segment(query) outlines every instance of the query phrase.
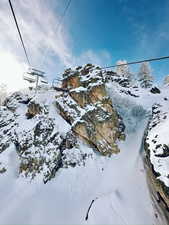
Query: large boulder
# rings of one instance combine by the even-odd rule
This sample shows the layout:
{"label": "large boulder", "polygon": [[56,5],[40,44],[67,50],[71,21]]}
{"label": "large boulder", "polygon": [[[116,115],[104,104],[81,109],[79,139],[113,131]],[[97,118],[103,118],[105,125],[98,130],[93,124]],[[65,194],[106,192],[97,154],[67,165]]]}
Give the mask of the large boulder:
{"label": "large boulder", "polygon": [[64,77],[62,87],[69,89],[69,92],[56,95],[56,105],[62,117],[72,125],[72,129],[77,136],[84,140],[95,148],[99,152],[104,155],[110,155],[113,153],[118,153],[119,151],[118,147],[116,143],[118,139],[124,139],[125,137],[122,129],[121,128],[122,121],[121,119],[113,107],[111,100],[107,94],[104,80],[103,75],[101,69],[90,64],[83,67],[77,68],[77,70],[66,70],[63,76]]}

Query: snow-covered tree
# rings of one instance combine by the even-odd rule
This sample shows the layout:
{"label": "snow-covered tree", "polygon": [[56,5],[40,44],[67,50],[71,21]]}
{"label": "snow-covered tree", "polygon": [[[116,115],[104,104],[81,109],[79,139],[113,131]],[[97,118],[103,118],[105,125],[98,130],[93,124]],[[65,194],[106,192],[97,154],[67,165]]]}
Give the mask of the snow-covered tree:
{"label": "snow-covered tree", "polygon": [[124,65],[122,64],[127,64],[127,61],[125,60],[121,60],[117,61],[116,65],[119,65],[116,67],[116,71],[117,75],[121,76],[125,78],[129,78],[127,79],[131,80],[133,79],[133,75],[130,71],[130,69],[128,65]]}
{"label": "snow-covered tree", "polygon": [[7,95],[7,90],[6,92],[7,86],[4,84],[0,84],[0,105],[2,105],[2,104],[5,99]]}
{"label": "snow-covered tree", "polygon": [[152,85],[154,78],[153,80],[152,71],[150,65],[148,62],[143,62],[140,67],[140,69],[138,73],[138,79],[142,88],[150,88]]}
{"label": "snow-covered tree", "polygon": [[169,85],[169,75],[167,75],[164,79],[164,85]]}

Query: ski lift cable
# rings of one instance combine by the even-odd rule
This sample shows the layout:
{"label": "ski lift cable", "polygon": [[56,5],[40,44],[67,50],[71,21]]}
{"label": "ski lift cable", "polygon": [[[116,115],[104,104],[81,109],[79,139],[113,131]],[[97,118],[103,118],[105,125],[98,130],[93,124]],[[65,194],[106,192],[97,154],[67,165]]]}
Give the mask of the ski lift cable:
{"label": "ski lift cable", "polygon": [[67,5],[66,6],[61,18],[60,19],[57,30],[59,30],[59,28],[61,25],[63,21],[64,17],[65,17],[68,10],[72,1],[73,0],[69,0]]}
{"label": "ski lift cable", "polygon": [[[11,0],[9,0],[9,3],[10,7],[15,23],[19,36],[22,46],[24,50],[24,51],[27,61],[29,68],[27,73],[23,75],[23,79],[29,81],[27,82],[33,83],[38,82],[36,81],[40,78],[38,77],[45,77],[45,72],[41,71],[31,67],[30,61],[27,53],[25,45],[23,39],[21,31],[19,27],[17,19],[15,13]],[[37,79],[33,78],[34,75],[35,77],[36,75]]]}
{"label": "ski lift cable", "polygon": [[14,19],[17,30],[19,35],[22,46],[24,50],[25,55],[27,60],[28,65],[30,66],[31,65],[30,62],[26,49],[23,39],[20,29],[18,24],[14,10],[12,5],[11,0],[9,0],[9,3],[12,14]]}
{"label": "ski lift cable", "polygon": [[[63,21],[64,17],[65,17],[68,10],[71,4],[72,0],[69,0],[65,8],[63,13],[58,22],[56,28],[56,33],[58,33],[60,27]],[[47,47],[45,52],[44,53],[42,60],[41,67],[43,65],[48,51],[49,49],[49,44],[48,47]]]}
{"label": "ski lift cable", "polygon": [[169,56],[165,56],[161,57],[155,58],[140,60],[141,61],[135,61],[122,64],[113,65],[104,67],[101,67],[101,70],[106,69],[117,67],[129,65],[136,64],[138,64],[146,62],[158,61],[162,60],[169,59]]}

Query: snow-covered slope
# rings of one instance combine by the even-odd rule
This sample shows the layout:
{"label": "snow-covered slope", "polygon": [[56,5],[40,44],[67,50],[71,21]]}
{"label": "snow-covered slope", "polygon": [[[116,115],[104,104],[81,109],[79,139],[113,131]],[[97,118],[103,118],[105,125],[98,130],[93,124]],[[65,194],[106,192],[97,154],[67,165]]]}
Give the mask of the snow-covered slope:
{"label": "snow-covered slope", "polygon": [[[168,89],[161,90],[161,94],[154,94],[147,90],[137,87],[129,87],[124,80],[119,78],[115,81],[111,81],[107,82],[107,91],[112,101],[114,107],[120,115],[125,125],[126,140],[117,143],[120,150],[119,154],[108,156],[103,156],[94,151],[92,147],[79,139],[69,138],[70,130],[70,124],[65,121],[59,114],[55,105],[55,97],[56,93],[53,89],[39,91],[35,98],[31,93],[25,94],[20,93],[18,97],[10,98],[5,107],[1,107],[0,116],[0,144],[2,152],[0,155],[0,169],[2,173],[0,175],[0,197],[1,201],[0,210],[0,224],[122,224],[164,224],[152,204],[146,181],[146,176],[141,156],[143,150],[142,141],[153,103],[159,102],[167,96]],[[45,184],[43,182],[49,174],[54,177]],[[23,153],[16,149],[16,146],[27,149]],[[21,169],[23,165],[27,165],[26,169],[28,176]],[[62,160],[62,165],[58,165],[58,154]],[[38,127],[42,131],[37,136],[35,131]],[[30,118],[36,111],[40,109],[40,113]],[[23,146],[22,143],[26,144],[25,139],[28,140],[29,146]],[[36,159],[36,163],[29,164],[32,160]],[[53,134],[57,143],[53,143]],[[37,107],[33,108],[31,102]],[[74,139],[75,144],[71,144]],[[28,114],[28,105],[30,106]],[[68,144],[66,140],[70,140]],[[38,170],[34,165],[38,166]]]}

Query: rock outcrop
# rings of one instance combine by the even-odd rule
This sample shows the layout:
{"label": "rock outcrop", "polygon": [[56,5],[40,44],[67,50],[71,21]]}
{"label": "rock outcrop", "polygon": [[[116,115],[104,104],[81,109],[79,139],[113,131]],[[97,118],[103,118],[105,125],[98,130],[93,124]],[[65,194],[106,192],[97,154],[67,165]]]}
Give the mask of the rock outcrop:
{"label": "rock outcrop", "polygon": [[26,115],[28,119],[30,119],[39,114],[42,112],[42,109],[39,104],[34,102],[30,102],[28,105],[28,109]]}
{"label": "rock outcrop", "polygon": [[156,87],[152,87],[150,90],[151,93],[156,94],[160,94],[161,93],[160,89]]}
{"label": "rock outcrop", "polygon": [[63,79],[62,86],[54,89],[40,89],[35,96],[31,91],[27,91],[28,95],[21,92],[14,93],[4,101],[4,105],[0,107],[0,174],[8,172],[8,166],[3,161],[3,155],[15,150],[18,161],[17,167],[19,176],[23,176],[32,179],[39,176],[45,183],[55,176],[57,170],[62,167],[66,168],[70,166],[84,165],[87,158],[92,157],[93,151],[86,152],[79,147],[79,142],[82,140],[95,150],[103,155],[109,155],[119,152],[117,141],[125,139],[124,131],[125,127],[120,116],[119,116],[114,108],[111,100],[107,94],[105,83],[106,79],[100,68],[89,64],[83,67],[79,67],[75,70],[67,69],[63,75]]}
{"label": "rock outcrop", "polygon": [[45,93],[46,99],[43,94],[39,94],[35,97],[29,97],[21,93],[17,92],[8,97],[5,102],[3,107],[0,107],[0,174],[4,173],[8,171],[8,168],[1,161],[1,156],[3,159],[3,152],[11,151],[16,151],[19,160],[18,165],[18,175],[32,179],[39,175],[45,183],[55,176],[56,171],[64,165],[63,161],[67,160],[65,154],[63,154],[64,150],[73,149],[77,143],[75,136],[71,135],[70,129],[65,130],[64,134],[60,132],[57,122],[55,118],[57,114],[51,113],[57,109],[52,103],[55,99],[55,92]]}
{"label": "rock outcrop", "polygon": [[16,115],[5,107],[0,107],[0,153],[1,153],[7,149],[10,145],[13,135],[13,130],[16,125],[15,119],[16,117]]}
{"label": "rock outcrop", "polygon": [[86,141],[90,144],[103,155],[109,155],[113,153],[118,153],[119,151],[116,141],[119,139],[124,139],[125,137],[123,132],[124,130],[124,126],[121,119],[113,107],[112,103],[106,91],[105,84],[103,76],[101,69],[90,64],[85,65],[87,66],[77,68],[76,70],[67,69],[63,75],[62,88],[68,89],[69,92],[56,95],[56,105],[58,109],[60,114],[65,120],[71,124],[73,132],[77,134],[81,138]]}
{"label": "rock outcrop", "polygon": [[145,160],[147,167],[147,171],[149,183],[152,189],[155,194],[157,200],[167,218],[169,219],[169,163],[169,150],[168,131],[169,119],[168,110],[169,112],[168,106],[168,102],[165,100],[158,104],[153,105],[152,110],[152,117],[150,118],[144,140],[144,145],[146,156]]}

